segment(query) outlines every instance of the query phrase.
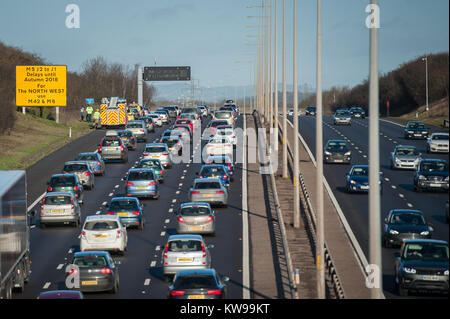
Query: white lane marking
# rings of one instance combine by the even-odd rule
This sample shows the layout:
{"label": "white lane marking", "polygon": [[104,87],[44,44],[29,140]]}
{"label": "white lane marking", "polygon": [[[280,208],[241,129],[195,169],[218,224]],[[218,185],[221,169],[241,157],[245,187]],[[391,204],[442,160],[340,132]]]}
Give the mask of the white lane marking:
{"label": "white lane marking", "polygon": [[148,278],[144,281],[144,286],[149,286],[151,281],[151,280],[152,279]]}
{"label": "white lane marking", "polygon": [[108,203],[106,201],[102,203],[102,206],[106,205]]}
{"label": "white lane marking", "polygon": [[183,186],[183,183],[179,183],[179,187]]}
{"label": "white lane marking", "polygon": [[155,267],[156,265],[156,261],[152,261],[150,265],[150,267]]}
{"label": "white lane marking", "polygon": [[404,194],[399,194],[399,197],[404,198]]}
{"label": "white lane marking", "polygon": [[162,248],[158,245],[159,246],[156,246],[155,250],[158,251]]}
{"label": "white lane marking", "polygon": [[59,270],[61,270],[64,266],[64,264],[59,264],[56,269]]}
{"label": "white lane marking", "polygon": [[101,211],[97,211],[96,214],[97,215],[101,213]]}
{"label": "white lane marking", "polygon": [[367,158],[367,155],[363,155],[364,158]]}
{"label": "white lane marking", "polygon": [[398,188],[394,185],[392,185],[390,186],[394,189]]}
{"label": "white lane marking", "polygon": [[181,176],[181,179],[184,179],[185,177],[186,176]]}
{"label": "white lane marking", "polygon": [[72,254],[73,253],[73,249],[71,249],[73,248],[69,249],[68,254]]}
{"label": "white lane marking", "polygon": [[385,180],[385,181],[389,182],[390,180],[390,179],[386,177]]}
{"label": "white lane marking", "polygon": [[176,203],[177,201],[177,199],[173,199],[172,202],[172,203]]}
{"label": "white lane marking", "polygon": [[113,195],[113,193],[109,193],[109,195],[107,196],[112,197]]}
{"label": "white lane marking", "polygon": [[170,208],[168,212],[171,213],[173,212],[173,208]]}
{"label": "white lane marking", "polygon": [[119,188],[119,185],[115,185],[115,188]]}
{"label": "white lane marking", "polygon": [[180,191],[176,191],[176,194],[180,194]]}
{"label": "white lane marking", "polygon": [[407,203],[407,206],[411,208],[414,206],[410,203]]}
{"label": "white lane marking", "polygon": [[165,222],[167,225],[170,221],[170,219],[166,219]]}
{"label": "white lane marking", "polygon": [[48,282],[44,284],[43,289],[48,289],[51,284],[52,283]]}
{"label": "white lane marking", "polygon": [[164,231],[162,231],[160,235],[161,237],[165,236],[166,232]]}

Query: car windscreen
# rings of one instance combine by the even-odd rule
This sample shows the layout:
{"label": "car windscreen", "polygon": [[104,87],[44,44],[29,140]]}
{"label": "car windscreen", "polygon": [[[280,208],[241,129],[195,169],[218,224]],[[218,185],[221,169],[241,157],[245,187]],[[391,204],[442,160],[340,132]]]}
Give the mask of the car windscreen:
{"label": "car windscreen", "polygon": [[232,113],[228,111],[223,111],[225,112],[215,112],[214,114],[215,118],[220,119],[228,119],[232,117]]}
{"label": "car windscreen", "polygon": [[138,164],[139,168],[156,168],[160,169],[162,165],[161,164],[159,161],[149,160],[143,160]]}
{"label": "car windscreen", "polygon": [[332,151],[347,151],[348,148],[346,143],[344,142],[329,142],[326,149]]}
{"label": "car windscreen", "polygon": [[194,189],[202,190],[203,189],[221,189],[221,185],[220,182],[197,182],[195,185]]}
{"label": "car windscreen", "polygon": [[448,164],[445,162],[429,162],[425,161],[420,164],[420,169],[418,170],[425,172],[448,172]]}
{"label": "car windscreen", "polygon": [[153,171],[131,171],[128,176],[128,181],[141,181],[154,180],[155,178]]}
{"label": "car windscreen", "polygon": [[413,213],[399,212],[401,213],[394,213],[391,218],[391,224],[400,225],[425,225],[425,221],[423,217],[421,215]]}
{"label": "car windscreen", "polygon": [[420,123],[416,123],[412,122],[414,123],[408,123],[408,124],[407,128],[414,129],[426,129],[426,126],[424,124]]}
{"label": "car windscreen", "polygon": [[207,176],[214,175],[221,175],[225,174],[225,172],[223,166],[218,166],[214,167],[204,167],[201,171],[201,175]]}
{"label": "car windscreen", "polygon": [[431,139],[434,140],[449,140],[449,135],[441,134],[436,134],[432,136]]}
{"label": "car windscreen", "polygon": [[349,111],[336,111],[336,116],[348,116],[350,115]]}
{"label": "car windscreen", "polygon": [[168,247],[167,247],[169,252],[185,252],[202,251],[202,245],[201,241],[197,240],[189,239],[175,239],[177,240],[172,240],[168,243]]}
{"label": "car windscreen", "polygon": [[178,140],[176,139],[164,139],[163,142],[168,145],[169,149],[170,148],[177,144],[178,142]]}
{"label": "car windscreen", "polygon": [[72,203],[71,198],[70,196],[47,196],[44,200],[44,205],[67,205]]}
{"label": "car windscreen", "polygon": [[423,243],[414,243],[406,244],[403,253],[403,258],[408,261],[415,260],[427,261],[442,262],[448,262],[449,258],[449,252],[448,245],[443,244],[431,243],[427,243],[421,242]]}
{"label": "car windscreen", "polygon": [[162,146],[148,146],[147,148],[146,146],[145,152],[148,153],[159,153],[166,152],[166,148]]}
{"label": "car windscreen", "polygon": [[209,289],[216,289],[217,287],[216,281],[215,281],[214,277],[210,276],[200,275],[194,275],[190,276],[178,276],[174,283],[174,289],[182,290],[183,289],[198,289],[202,288]]}
{"label": "car windscreen", "polygon": [[75,160],[80,161],[96,161],[98,160],[97,155],[91,154],[93,155],[81,155],[77,156]]}
{"label": "car windscreen", "polygon": [[128,200],[119,200],[115,201],[112,201],[109,208],[110,211],[121,211],[136,210],[138,209],[138,205],[136,201]]}
{"label": "car windscreen", "polygon": [[416,148],[397,148],[395,154],[401,156],[415,156],[419,154],[419,153]]}
{"label": "car windscreen", "polygon": [[66,172],[74,172],[87,171],[88,169],[87,165],[85,164],[68,164],[64,166],[63,171]]}
{"label": "car windscreen", "polygon": [[110,147],[111,146],[116,147],[120,146],[120,140],[118,138],[114,137],[105,137],[102,143],[102,146]]}
{"label": "car windscreen", "polygon": [[358,167],[352,170],[352,174],[350,175],[355,176],[368,176],[368,168],[364,168]]}
{"label": "car windscreen", "polygon": [[204,206],[188,206],[184,207],[179,211],[180,215],[185,216],[205,216],[210,215],[210,210],[208,207]]}
{"label": "car windscreen", "polygon": [[76,183],[76,181],[74,177],[72,176],[60,176],[58,177],[53,177],[51,180],[50,185],[53,187],[59,187],[74,186]]}
{"label": "car windscreen", "polygon": [[85,230],[97,230],[101,231],[112,230],[119,228],[119,226],[117,222],[115,221],[87,221],[84,227]]}
{"label": "car windscreen", "polygon": [[209,143],[216,144],[228,144],[231,142],[227,139],[223,138],[214,138],[210,140]]}
{"label": "car windscreen", "polygon": [[102,256],[97,256],[93,255],[91,256],[87,255],[89,256],[83,256],[75,257],[72,263],[80,268],[102,267],[104,267],[108,266],[106,259]]}

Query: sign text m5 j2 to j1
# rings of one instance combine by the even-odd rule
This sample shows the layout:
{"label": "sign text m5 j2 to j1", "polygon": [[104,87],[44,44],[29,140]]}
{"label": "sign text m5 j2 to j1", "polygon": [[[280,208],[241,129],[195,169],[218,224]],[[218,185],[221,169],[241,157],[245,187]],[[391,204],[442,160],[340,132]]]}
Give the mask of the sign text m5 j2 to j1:
{"label": "sign text m5 j2 to j1", "polygon": [[35,106],[39,107],[44,106],[67,106],[67,66],[63,65],[34,65],[32,66],[16,66],[16,106],[21,106],[26,107]]}

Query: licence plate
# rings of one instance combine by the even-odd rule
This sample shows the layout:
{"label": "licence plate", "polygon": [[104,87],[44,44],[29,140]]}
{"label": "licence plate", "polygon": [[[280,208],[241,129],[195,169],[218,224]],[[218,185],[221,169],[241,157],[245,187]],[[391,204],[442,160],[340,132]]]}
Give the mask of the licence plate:
{"label": "licence plate", "polygon": [[188,299],[205,299],[205,296],[203,295],[188,295]]}
{"label": "licence plate", "polygon": [[94,234],[95,238],[105,238],[109,236],[105,234],[96,234],[95,236]]}
{"label": "licence plate", "polygon": [[421,136],[421,134],[414,134],[414,136]]}
{"label": "licence plate", "polygon": [[159,158],[159,156],[151,156],[151,158]]}
{"label": "licence plate", "polygon": [[430,187],[440,187],[441,185],[440,184],[432,183],[431,182]]}
{"label": "licence plate", "polygon": [[98,283],[98,281],[97,280],[93,280],[91,281],[82,281],[82,285],[97,285]]}
{"label": "licence plate", "polygon": [[191,226],[190,229],[192,231],[201,231],[203,227],[201,226]]}
{"label": "licence plate", "polygon": [[341,159],[336,159],[335,162],[337,163],[341,163],[344,161]]}
{"label": "licence plate", "polygon": [[193,258],[178,258],[178,262],[192,262],[193,260]]}
{"label": "licence plate", "polygon": [[428,275],[424,275],[423,277],[422,275],[422,280],[434,281],[438,281],[439,279],[439,277],[438,276]]}
{"label": "licence plate", "polygon": [[369,186],[361,186],[360,188],[364,190],[370,189],[369,188]]}
{"label": "licence plate", "polygon": [[127,216],[130,214],[127,212],[123,212],[121,213],[117,213],[118,216]]}
{"label": "licence plate", "polygon": [[137,186],[136,189],[146,189],[146,187],[144,186]]}
{"label": "licence plate", "polygon": [[213,197],[213,194],[203,194],[203,197]]}
{"label": "licence plate", "polygon": [[62,209],[52,209],[51,212],[54,213],[61,213],[65,211]]}

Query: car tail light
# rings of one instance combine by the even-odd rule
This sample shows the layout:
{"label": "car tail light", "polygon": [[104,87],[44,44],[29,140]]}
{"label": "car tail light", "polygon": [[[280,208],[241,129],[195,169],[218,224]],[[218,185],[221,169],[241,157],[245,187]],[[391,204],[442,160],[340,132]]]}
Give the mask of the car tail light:
{"label": "car tail light", "polygon": [[192,190],[191,195],[196,195],[200,194],[200,191],[193,191]]}
{"label": "car tail light", "polygon": [[68,275],[72,275],[78,273],[78,270],[76,268],[72,268],[68,271],[70,272],[67,272]]}
{"label": "car tail light", "polygon": [[126,186],[134,186],[134,183],[130,182],[128,182],[127,181]]}
{"label": "car tail light", "polygon": [[133,211],[132,214],[135,215],[139,215],[142,213],[139,211]]}
{"label": "car tail light", "polygon": [[201,175],[199,175],[199,178],[203,178],[203,176]]}
{"label": "car tail light", "polygon": [[122,231],[118,230],[117,231],[116,239],[120,238],[121,236],[121,232]]}
{"label": "car tail light", "polygon": [[101,162],[99,160],[97,163],[98,166],[101,166]]}
{"label": "car tail light", "polygon": [[184,219],[180,216],[179,218],[178,216],[178,222],[183,223],[184,223]]}
{"label": "car tail light", "polygon": [[101,154],[102,150],[102,146],[100,145],[98,148],[97,152]]}
{"label": "car tail light", "polygon": [[212,222],[213,221],[213,217],[211,214],[211,217],[210,215],[206,221],[207,222]]}
{"label": "car tail light", "polygon": [[74,190],[77,191],[79,190],[79,187],[78,186],[74,186]]}
{"label": "car tail light", "polygon": [[163,174],[163,170],[161,170],[159,172],[161,176]]}
{"label": "car tail light", "polygon": [[[169,243],[167,243],[164,251],[166,253],[168,252]],[[167,257],[165,254],[165,258],[167,258]]]}
{"label": "car tail light", "polygon": [[84,172],[84,176],[89,176],[92,174],[89,172]]}
{"label": "car tail light", "polygon": [[112,272],[111,268],[107,267],[105,267],[101,269],[101,273],[104,274],[112,274]]}
{"label": "car tail light", "polygon": [[52,187],[49,186],[47,189],[48,192],[51,192],[52,191]]}
{"label": "car tail light", "polygon": [[83,232],[81,233],[82,237],[85,237],[86,235],[85,231],[81,231]]}
{"label": "car tail light", "polygon": [[227,180],[228,176],[227,178],[227,175],[224,175],[222,178],[224,181]]}
{"label": "car tail light", "polygon": [[152,186],[156,186],[157,185],[156,181],[152,181],[147,185]]}
{"label": "car tail light", "polygon": [[184,291],[174,290],[173,290],[170,292],[171,296],[177,296],[184,295],[185,293]]}
{"label": "car tail light", "polygon": [[143,156],[148,156],[150,154],[148,153],[143,153]]}
{"label": "car tail light", "polygon": [[107,215],[115,215],[115,212],[109,211],[108,210]]}
{"label": "car tail light", "polygon": [[169,154],[165,152],[166,153],[162,153],[163,156],[168,156]]}
{"label": "car tail light", "polygon": [[210,290],[207,290],[207,294],[210,295],[218,295],[222,294],[221,290],[219,289],[214,289]]}
{"label": "car tail light", "polygon": [[124,146],[121,144],[120,146],[122,150],[123,153],[125,150]]}
{"label": "car tail light", "polygon": [[216,191],[216,194],[224,194],[224,191]]}

